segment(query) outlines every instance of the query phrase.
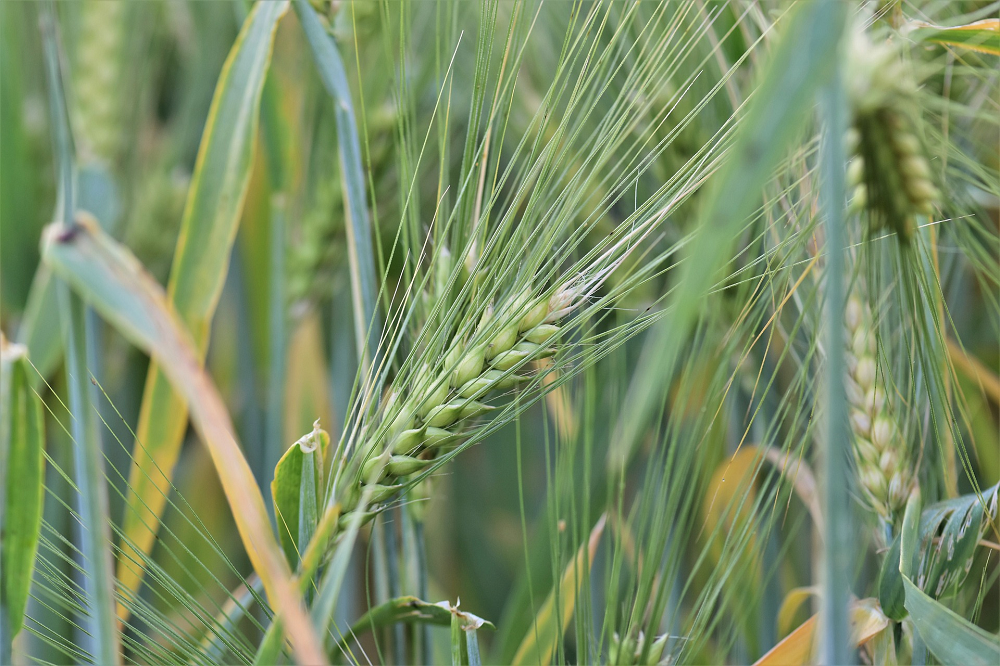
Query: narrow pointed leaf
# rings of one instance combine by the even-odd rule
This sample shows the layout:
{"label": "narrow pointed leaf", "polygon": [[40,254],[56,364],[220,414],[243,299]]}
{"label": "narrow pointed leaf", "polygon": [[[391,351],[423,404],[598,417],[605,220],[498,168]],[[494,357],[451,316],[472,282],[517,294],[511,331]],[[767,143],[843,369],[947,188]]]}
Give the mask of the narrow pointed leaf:
{"label": "narrow pointed leaf", "polygon": [[942,664],[961,664],[965,666],[994,666],[1000,662],[1000,637],[993,635],[974,625],[922,592],[907,576],[903,577],[906,593],[906,607],[922,639],[929,649]]}
{"label": "narrow pointed leaf", "polygon": [[816,93],[832,74],[836,58],[832,57],[843,31],[845,6],[838,2],[800,2],[785,21],[781,40],[747,110],[725,163],[714,177],[700,218],[698,231],[683,261],[677,287],[672,292],[665,308],[672,314],[652,329],[637,372],[629,388],[629,409],[620,417],[608,460],[613,469],[618,469],[629,462],[672,374],[687,335],[696,322],[706,297],[730,255],[738,230],[754,209],[773,170],[811,114]]}
{"label": "narrow pointed leaf", "polygon": [[[577,584],[587,584],[590,566],[593,561],[605,523],[605,516],[602,515],[591,532],[588,541],[581,545],[576,555],[567,567],[557,588],[550,592],[522,641],[513,660],[514,665],[523,665],[548,664],[572,616],[577,592]],[[561,616],[556,615],[555,595],[557,591],[560,596],[559,609]]]}
{"label": "narrow pointed leaf", "polygon": [[121,663],[121,650],[114,614],[114,584],[109,502],[103,453],[90,397],[91,386],[87,358],[89,330],[85,323],[86,313],[82,299],[64,283],[59,282],[61,312],[60,319],[64,330],[65,368],[73,443],[73,478],[79,494],[78,506],[79,522],[78,540],[86,586],[84,629],[88,637],[88,649],[97,663],[111,666]]}
{"label": "narrow pointed leaf", "polygon": [[442,626],[451,626],[453,614],[459,616],[458,622],[468,627],[496,629],[491,622],[452,607],[446,602],[430,603],[411,596],[404,596],[389,600],[371,609],[355,622],[342,644],[343,645],[356,636],[401,622]]}
{"label": "narrow pointed leaf", "polygon": [[161,288],[124,246],[118,244],[102,232],[91,219],[81,215],[78,225],[70,231],[58,224],[50,225],[44,234],[43,257],[56,274],[64,279],[128,340],[148,353],[158,362],[191,411],[192,421],[212,457],[245,548],[274,608],[288,620],[292,640],[299,658],[306,663],[325,663],[325,657],[302,605],[302,601],[283,553],[273,534],[263,498],[234,434],[234,429],[223,401],[207,373],[202,369],[200,353],[190,335],[168,303]]}
{"label": "narrow pointed leaf", "polygon": [[31,388],[30,379],[35,373],[29,366],[25,347],[0,341],[0,418],[4,419],[0,427],[0,525],[3,535],[0,556],[0,612],[4,618],[0,639],[5,651],[22,626],[39,540],[42,518],[44,470],[43,458],[44,436],[41,401]]}
{"label": "narrow pointed leaf", "polygon": [[343,62],[332,36],[325,30],[312,6],[305,0],[295,0],[295,10],[303,26],[320,78],[328,92],[334,98],[339,152],[347,218],[346,230],[347,234],[355,319],[355,333],[360,359],[366,359],[363,365],[367,367],[375,355],[381,333],[381,326],[377,313],[378,287],[361,155],[361,148],[350,90]]}
{"label": "narrow pointed leaf", "polygon": [[309,455],[318,455],[318,459],[313,466],[313,511],[315,516],[319,509],[316,489],[322,488],[322,480],[321,473],[329,444],[329,435],[318,427],[318,421],[312,432],[299,440],[286,451],[279,461],[275,469],[271,488],[280,539],[290,566],[296,566],[308,543],[301,543],[299,535],[300,526],[299,517],[302,510],[301,493],[303,486],[302,472],[304,459]]}
{"label": "narrow pointed leaf", "polygon": [[[270,59],[275,31],[289,4],[285,1],[256,3],[248,16],[219,77],[203,136],[181,225],[168,288],[170,304],[191,335],[199,363],[207,348],[210,324],[222,289],[250,175],[256,142],[260,99]],[[132,594],[138,591],[145,569],[132,563],[144,561],[142,556],[131,551],[130,544],[147,555],[152,548],[186,426],[187,415],[184,399],[172,390],[167,370],[154,361],[149,368],[136,436],[139,443],[133,453],[135,464],[129,478],[130,493],[123,523],[125,553],[118,573],[120,581]],[[127,616],[127,608],[119,605],[119,616]]]}
{"label": "narrow pointed leaf", "polygon": [[919,42],[927,42],[959,47],[970,50],[992,55],[1000,55],[1000,19],[993,18],[978,21],[964,25],[949,27],[938,26],[927,23],[916,21],[910,23],[908,37]]}

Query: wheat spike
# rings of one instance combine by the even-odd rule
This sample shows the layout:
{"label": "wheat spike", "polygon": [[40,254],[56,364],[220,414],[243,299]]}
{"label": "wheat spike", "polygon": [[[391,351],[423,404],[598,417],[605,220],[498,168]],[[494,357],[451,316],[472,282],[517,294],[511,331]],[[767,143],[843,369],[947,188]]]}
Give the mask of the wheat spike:
{"label": "wheat spike", "polygon": [[423,471],[440,455],[457,447],[468,434],[469,427],[478,416],[493,409],[481,401],[490,393],[511,388],[527,378],[514,372],[531,360],[554,353],[552,347],[561,332],[559,324],[580,303],[580,289],[566,285],[548,299],[532,300],[529,289],[500,308],[488,308],[473,339],[454,338],[438,368],[425,366],[405,382],[416,389],[407,391],[399,387],[391,388],[383,404],[383,421],[361,445],[356,454],[363,462],[355,483],[341,503],[345,512],[354,508],[365,486],[374,486],[373,505],[391,499],[402,489],[404,477]]}
{"label": "wheat spike", "polygon": [[851,74],[848,84],[854,119],[845,139],[847,152],[852,155],[847,174],[848,183],[853,189],[851,208],[853,212],[868,211],[871,233],[888,226],[905,242],[912,236],[915,226],[914,215],[931,216],[940,198],[940,193],[932,181],[930,169],[918,131],[919,116],[915,113],[913,99],[916,89],[912,74],[893,47],[887,44],[874,45],[866,34],[857,32],[850,48],[850,65],[847,69]]}
{"label": "wheat spike", "polygon": [[107,162],[114,162],[121,146],[121,101],[119,93],[122,85],[123,59],[127,3],[108,0],[88,0],[82,4],[80,37],[77,55],[76,97],[81,132],[85,146],[97,157]]}
{"label": "wheat spike", "polygon": [[914,480],[906,447],[894,417],[888,408],[884,380],[879,380],[875,333],[873,329],[870,309],[855,295],[848,299],[846,314],[846,356],[848,369],[847,392],[850,408],[850,421],[854,437],[854,453],[859,485],[872,508],[880,518],[891,524],[896,516],[901,515]]}

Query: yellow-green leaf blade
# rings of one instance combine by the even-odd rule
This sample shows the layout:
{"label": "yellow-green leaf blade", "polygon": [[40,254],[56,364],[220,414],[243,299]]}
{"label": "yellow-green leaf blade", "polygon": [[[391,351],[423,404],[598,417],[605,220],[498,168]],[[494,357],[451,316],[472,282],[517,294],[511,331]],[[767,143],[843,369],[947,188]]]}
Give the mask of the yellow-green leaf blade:
{"label": "yellow-green leaf blade", "polygon": [[946,27],[915,21],[910,24],[911,29],[908,35],[911,39],[918,41],[936,43],[949,46],[955,46],[970,50],[993,55],[1000,55],[1000,19],[985,19],[960,26]]}
{"label": "yellow-green leaf blade", "polygon": [[43,457],[44,437],[41,401],[30,386],[30,379],[35,373],[30,369],[24,346],[3,343],[0,352],[0,415],[3,421],[0,439],[0,453],[5,463],[2,467],[5,477],[0,480],[4,492],[0,498],[0,523],[3,533],[2,551],[0,555],[0,600],[6,620],[1,638],[6,647],[22,627],[40,534],[43,502]]}
{"label": "yellow-green leaf blade", "polygon": [[282,551],[273,534],[262,495],[234,434],[234,429],[223,401],[211,379],[201,366],[201,358],[192,338],[169,305],[161,288],[124,246],[118,244],[102,232],[93,221],[82,215],[79,224],[71,231],[58,224],[52,225],[44,232],[43,257],[57,275],[65,280],[128,340],[151,355],[160,365],[191,411],[192,421],[213,460],[245,548],[275,610],[288,620],[288,631],[300,660],[306,663],[325,663],[325,656],[302,604],[302,600]]}
{"label": "yellow-green leaf blade", "polygon": [[[307,451],[319,456],[314,469],[314,488],[322,488],[321,472],[329,445],[329,435],[318,427],[318,422],[314,426],[314,430],[287,449],[278,462],[271,485],[272,496],[280,541],[291,566],[295,567],[309,544],[299,543],[299,524],[303,461]],[[315,511],[319,512],[318,501]]]}
{"label": "yellow-green leaf blade", "polygon": [[914,624],[928,648],[943,664],[962,664],[968,666],[994,666],[1000,662],[1000,637],[992,635],[963,618],[922,592],[908,577],[902,576],[906,591],[906,607]]}
{"label": "yellow-green leaf blade", "polygon": [[[191,334],[199,363],[207,347],[209,328],[223,285],[250,176],[259,116],[259,105],[278,23],[288,8],[288,2],[256,2],[232,48],[219,79],[204,132],[181,225],[168,291],[174,309]],[[150,365],[140,413],[133,467],[128,481],[132,489],[123,521],[124,544],[132,544],[145,554],[151,551],[188,418],[183,401],[172,389],[164,369],[155,362]],[[132,593],[138,590],[143,576],[142,557],[127,548],[118,570],[119,581]],[[127,617],[127,608],[119,605],[119,617]]]}

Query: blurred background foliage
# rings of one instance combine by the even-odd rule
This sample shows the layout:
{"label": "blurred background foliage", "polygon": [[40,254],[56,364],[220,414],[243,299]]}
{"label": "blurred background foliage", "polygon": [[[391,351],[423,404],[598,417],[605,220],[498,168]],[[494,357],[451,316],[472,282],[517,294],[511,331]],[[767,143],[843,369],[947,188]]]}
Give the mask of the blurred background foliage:
{"label": "blurred background foliage", "polygon": [[[615,641],[670,634],[663,656],[693,663],[753,663],[812,615],[801,589],[817,584],[820,540],[807,479],[791,474],[789,465],[816,472],[814,406],[823,390],[816,367],[824,353],[816,122],[800,133],[739,231],[738,248],[709,296],[629,466],[609,463],[652,333],[644,330],[675,286],[676,260],[709,203],[699,180],[603,287],[619,300],[592,318],[594,332],[631,331],[619,346],[581,346],[577,372],[439,471],[427,506],[423,543],[410,542],[402,507],[383,519],[401,528],[400,590],[417,595],[421,567],[426,566],[428,601],[461,598],[462,607],[497,624],[497,633],[478,632],[495,663],[512,662],[549,590],[602,513],[608,517],[590,576],[550,660],[570,663],[609,660],[613,640],[621,663],[640,663]],[[591,73],[586,59],[563,61],[572,39],[596,25],[591,3],[359,2],[315,3],[344,58],[361,144],[383,318],[412,306],[399,286],[427,268],[418,260],[428,230],[470,201],[458,191],[471,173],[465,136],[491,132],[489,179],[521,158],[525,139],[555,148],[558,179],[581,194],[564,225],[584,229],[567,259],[581,256],[626,222],[672,178],[728,133],[762,76],[792,2],[675,2],[655,98],[636,100],[629,73],[648,67],[637,49],[661,3],[606,3],[594,47],[614,50],[616,62],[576,94],[595,98],[585,117],[571,104],[574,81]],[[990,488],[1000,480],[998,193],[1000,106],[996,51],[906,39],[911,21],[952,26],[997,16],[998,3],[924,1],[851,4],[879,38],[896,40],[921,87],[912,102],[944,202],[918,231],[912,255],[887,232],[868,233],[859,215],[848,216],[852,284],[866,284],[885,356],[914,429],[908,432],[925,504]],[[279,24],[261,104],[258,147],[206,359],[265,498],[276,457],[320,420],[336,443],[350,419],[359,369],[335,100],[326,92],[295,12]],[[78,201],[164,285],[169,277],[186,198],[216,84],[251,2],[135,2],[55,2],[79,169]],[[11,340],[32,320],[36,330],[59,331],[59,308],[36,302],[41,230],[52,218],[58,188],[37,2],[0,3],[0,326]],[[178,645],[196,645],[251,569],[209,455],[188,430],[138,613],[122,639],[130,661],[153,662],[170,657],[200,661]],[[45,525],[23,653],[40,663],[72,659],[78,597],[68,506],[76,488],[58,469],[71,469],[64,379],[55,356],[33,381],[47,408]],[[148,358],[94,316],[95,398],[110,485],[110,521],[118,539]],[[964,585],[947,605],[995,636],[1000,626],[997,546],[977,548]],[[388,595],[374,529],[362,533],[336,613],[343,628]],[[879,569],[899,526],[879,524],[853,487],[855,596],[878,597]],[[939,285],[950,351],[929,359],[913,351],[927,320],[907,310],[906,263]],[[451,233],[433,236],[432,253],[451,249],[457,275],[468,220],[459,219]],[[594,169],[593,146],[619,157],[646,150],[649,159],[627,179],[609,158]],[[257,610],[239,625],[243,653],[253,655],[268,617]],[[367,658],[393,664],[398,634],[361,639]],[[951,398],[945,413],[932,411],[925,376],[935,364]],[[508,37],[518,55],[515,89],[476,72],[502,70]],[[516,211],[527,176],[488,191]],[[433,664],[447,659],[449,632],[433,629]],[[477,86],[490,84],[486,105],[503,121],[483,123]],[[554,74],[565,66],[568,93],[549,101]],[[947,437],[929,423],[932,412],[955,427]],[[394,372],[414,340],[410,336],[396,356]],[[637,101],[628,114],[616,109],[621,100]],[[624,123],[607,136],[606,117]],[[417,645],[416,630],[407,629],[405,645]],[[982,539],[996,542],[995,521]]]}

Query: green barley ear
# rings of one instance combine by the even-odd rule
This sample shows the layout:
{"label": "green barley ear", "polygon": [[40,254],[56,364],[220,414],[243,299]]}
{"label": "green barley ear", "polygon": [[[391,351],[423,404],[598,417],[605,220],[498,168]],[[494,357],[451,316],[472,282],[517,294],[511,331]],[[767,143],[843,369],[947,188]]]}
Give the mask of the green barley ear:
{"label": "green barley ear", "polygon": [[643,653],[646,649],[647,637],[641,629],[637,638],[630,635],[626,636],[624,640],[615,631],[609,645],[609,664],[630,666],[636,664],[657,664],[661,663],[669,634],[664,634],[655,638],[648,647],[648,653],[643,660]]}
{"label": "green barley ear", "polygon": [[[472,435],[478,417],[494,408],[484,402],[489,395],[510,389],[529,377],[518,372],[532,360],[552,354],[557,345],[562,323],[583,300],[581,288],[566,284],[549,298],[540,298],[527,289],[486,310],[475,333],[469,338],[456,336],[442,355],[438,366],[424,365],[414,371],[397,376],[382,402],[376,424],[361,429],[363,433],[352,457],[357,461],[353,481],[342,492],[341,505],[349,509],[354,507],[365,486],[374,485],[377,489],[371,503],[375,514],[379,504],[392,500],[407,486],[407,477],[426,471],[438,457],[453,450]],[[429,496],[430,488],[424,483],[420,497]]]}
{"label": "green barley ear", "polygon": [[867,211],[870,234],[887,227],[895,232],[903,242],[908,241],[913,234],[916,215],[931,216],[941,194],[934,184],[919,132],[920,119],[914,99],[917,88],[911,70],[893,46],[887,43],[874,44],[864,32],[856,31],[849,49],[847,85],[853,113],[853,125],[845,137],[847,151],[853,156],[848,169],[848,184],[853,187],[852,212]]}
{"label": "green barley ear", "polygon": [[847,391],[850,409],[850,421],[854,437],[854,454],[859,484],[867,501],[880,519],[891,525],[897,517],[901,516],[911,489],[915,483],[907,448],[894,416],[888,408],[884,381],[878,370],[875,334],[870,310],[860,298],[853,294],[848,301],[846,311],[846,358],[848,370]]}
{"label": "green barley ear", "polygon": [[128,2],[102,0],[86,0],[81,6],[81,23],[75,72],[76,103],[82,147],[102,161],[113,163],[118,156],[121,146],[123,101],[118,93],[121,89]]}

